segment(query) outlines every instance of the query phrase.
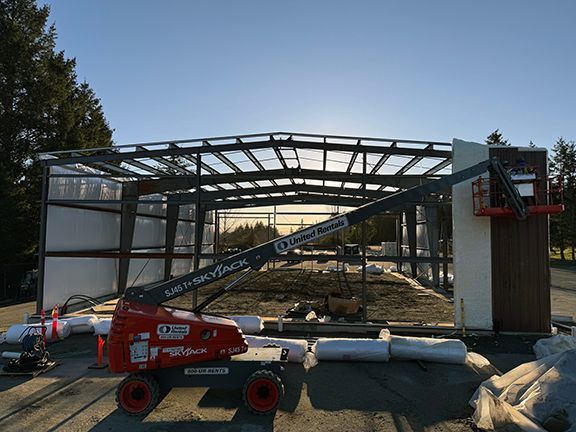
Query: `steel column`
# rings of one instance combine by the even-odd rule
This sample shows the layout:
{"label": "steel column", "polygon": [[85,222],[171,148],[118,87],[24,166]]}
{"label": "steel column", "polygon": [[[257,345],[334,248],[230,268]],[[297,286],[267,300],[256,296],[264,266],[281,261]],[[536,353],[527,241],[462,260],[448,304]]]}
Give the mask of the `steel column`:
{"label": "steel column", "polygon": [[[366,234],[367,229],[366,224],[366,220],[363,220],[361,228],[362,246],[362,309],[362,321],[365,322],[367,321],[367,276],[366,267],[367,263],[366,242]],[[367,165],[366,163],[367,155],[365,152],[363,155],[363,182],[362,186],[364,199],[362,200],[364,204],[366,200],[366,171]]]}
{"label": "steel column", "polygon": [[[131,252],[132,248],[136,218],[137,208],[137,204],[133,203],[122,203],[121,208],[120,248],[119,249],[121,254],[127,253]],[[126,290],[129,272],[130,258],[119,258],[118,283],[118,293],[121,294]],[[138,196],[137,185],[134,183],[124,183],[122,186],[122,199],[131,200],[135,200]]]}
{"label": "steel column", "polygon": [[214,210],[214,238],[213,249],[213,253],[216,254],[220,253],[219,247],[220,235],[220,228],[219,215],[220,217],[218,210]]}
{"label": "steel column", "polygon": [[[402,228],[403,214],[402,212],[396,215],[396,251],[397,251],[396,255],[399,257],[403,255],[402,245],[403,243],[403,233]],[[402,261],[396,262],[397,271],[400,272],[402,271]]]}
{"label": "steel column", "polygon": [[[449,245],[448,246],[449,238],[449,228],[450,216],[448,216],[452,213],[448,211],[449,207],[445,206],[440,207],[441,221],[442,251],[442,255],[445,260],[448,257]],[[442,266],[443,268],[443,288],[447,291],[449,290],[448,271],[448,262],[443,262]]]}
{"label": "steel column", "polygon": [[[438,212],[438,207],[432,207],[424,206],[426,217],[427,232],[429,247],[429,253],[431,257],[438,257],[439,249],[440,230]],[[438,288],[440,284],[439,277],[439,263],[431,263],[432,277],[433,285]]]}
{"label": "steel column", "polygon": [[[416,210],[415,206],[411,206],[405,210],[406,224],[406,228],[408,244],[409,252],[409,256],[417,256],[417,248],[416,217]],[[412,276],[414,278],[418,277],[417,270],[417,263],[410,263]]]}
{"label": "steel column", "polygon": [[41,209],[40,228],[39,250],[38,255],[38,276],[37,285],[36,308],[36,312],[38,315],[43,307],[45,271],[46,246],[47,222],[47,217],[48,207],[47,203],[49,194],[49,167],[43,167],[42,184]]}
{"label": "steel column", "polygon": [[[170,199],[167,204],[166,217],[165,244],[165,250],[166,254],[170,254],[174,253],[176,237],[180,206],[175,203],[172,203]],[[168,280],[171,278],[172,268],[172,258],[166,257],[164,265],[164,280]]]}
{"label": "steel column", "polygon": [[[196,200],[195,207],[194,230],[194,246],[193,269],[195,271],[199,270],[200,262],[200,255],[202,251],[203,230],[203,226],[201,206],[201,197],[202,193],[201,182],[202,160],[200,152],[196,156]],[[197,291],[195,290],[192,294],[192,308],[197,307]]]}

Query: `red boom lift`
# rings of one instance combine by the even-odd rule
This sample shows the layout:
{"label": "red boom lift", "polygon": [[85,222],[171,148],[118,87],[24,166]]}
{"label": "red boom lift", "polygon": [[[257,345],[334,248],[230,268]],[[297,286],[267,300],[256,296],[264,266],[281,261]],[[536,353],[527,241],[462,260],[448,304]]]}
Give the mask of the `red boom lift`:
{"label": "red boom lift", "polygon": [[[288,352],[279,348],[248,349],[247,342],[235,322],[224,317],[203,313],[203,309],[226,292],[252,272],[261,268],[270,258],[344,228],[358,223],[373,215],[410,203],[422,202],[427,195],[447,190],[453,185],[479,175],[488,170],[499,183],[509,205],[519,219],[527,218],[527,209],[510,178],[497,159],[491,159],[426,184],[379,199],[349,212],[245,251],[183,276],[148,287],[135,287],[128,289],[117,304],[108,338],[109,370],[116,373],[130,372],[117,388],[117,400],[120,408],[129,415],[145,415],[155,407],[163,394],[176,387],[242,388],[244,401],[249,410],[260,415],[275,412],[284,390],[280,375]],[[163,306],[165,302],[217,280],[246,269],[239,278],[213,294],[192,310]]]}

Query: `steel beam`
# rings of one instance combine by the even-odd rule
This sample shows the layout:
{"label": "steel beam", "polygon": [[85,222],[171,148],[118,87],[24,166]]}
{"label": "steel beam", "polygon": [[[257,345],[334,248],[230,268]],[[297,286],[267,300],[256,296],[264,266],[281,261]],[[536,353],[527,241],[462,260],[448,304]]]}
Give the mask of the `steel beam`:
{"label": "steel beam", "polygon": [[447,167],[452,164],[452,160],[451,159],[447,159],[443,161],[432,167],[423,173],[424,176],[434,175],[443,169]]}
{"label": "steel beam", "polygon": [[[123,258],[130,259],[194,259],[194,253],[180,252],[169,253],[161,252],[135,252],[121,253],[113,251],[59,251],[57,252],[46,252],[45,257],[72,258],[102,258],[119,259]],[[366,259],[370,262],[396,262],[400,260],[411,263],[453,263],[452,257],[429,257],[407,256],[371,256]],[[351,262],[355,262],[359,259],[355,256],[333,255],[322,256],[314,255],[273,255],[270,259],[281,261],[316,261],[321,260]],[[199,255],[199,259],[217,260],[226,258],[231,256],[231,254],[217,253],[204,253]]]}
{"label": "steel beam", "polygon": [[[252,171],[239,174],[219,174],[203,175],[201,181],[203,186],[210,185],[230,184],[237,182],[246,182],[279,179],[311,179],[328,181],[362,183],[363,177],[362,173],[349,173],[344,180],[343,173],[308,169],[289,168],[264,171]],[[187,176],[156,179],[144,179],[138,180],[139,195],[191,189],[191,178]],[[419,175],[384,175],[366,174],[366,180],[367,184],[381,185],[383,187],[390,187],[406,189],[424,184],[440,177],[427,177]]]}
{"label": "steel beam", "polygon": [[298,194],[267,198],[233,199],[235,200],[216,201],[205,204],[209,210],[220,209],[229,209],[248,208],[266,206],[289,204],[316,204],[335,205],[356,207],[363,204],[363,200],[359,198],[339,197],[316,194]]}
{"label": "steel beam", "polygon": [[[388,154],[384,154],[386,155],[382,155],[375,165],[371,168],[370,174],[377,174],[377,173],[380,169],[387,161],[390,157],[392,155]],[[390,147],[396,147],[397,143],[393,142]]]}
{"label": "steel beam", "polygon": [[[339,196],[361,197],[364,195],[368,198],[378,199],[390,194],[393,192],[369,190],[363,191],[359,189],[305,184],[298,184],[296,185],[263,186],[256,188],[246,188],[238,190],[230,189],[219,191],[203,191],[202,196],[205,201],[211,201],[234,197],[270,194],[276,193],[297,192],[295,193],[305,192],[329,194]],[[189,201],[195,199],[196,192],[189,192],[187,193],[181,193],[173,195],[175,200]]]}
{"label": "steel beam", "polygon": [[[256,141],[249,143],[250,149],[278,148],[280,147],[324,150],[327,145],[331,151],[354,152],[411,156],[417,156],[443,158],[451,158],[451,151],[431,149],[424,149],[409,147],[395,147],[363,144],[359,146],[339,143],[329,143],[325,144],[321,142],[279,139],[272,140]],[[155,150],[138,150],[107,154],[71,156],[64,154],[59,158],[42,160],[42,164],[48,166],[59,165],[88,164],[100,162],[123,161],[129,159],[152,158],[159,158],[169,156],[212,153],[213,149],[209,147],[199,147],[170,148]],[[218,144],[218,151],[223,152],[243,150],[237,143],[232,144]]]}

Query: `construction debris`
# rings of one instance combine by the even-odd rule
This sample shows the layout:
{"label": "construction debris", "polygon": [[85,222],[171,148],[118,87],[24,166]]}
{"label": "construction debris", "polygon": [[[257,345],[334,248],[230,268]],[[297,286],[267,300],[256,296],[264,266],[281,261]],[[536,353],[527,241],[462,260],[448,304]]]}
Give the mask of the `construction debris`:
{"label": "construction debris", "polygon": [[[365,265],[366,273],[370,274],[379,275],[384,273],[384,268],[381,266],[374,264],[368,264],[366,266]],[[363,270],[364,266],[358,266],[356,270],[357,272],[361,273]]]}
{"label": "construction debris", "polygon": [[355,297],[349,298],[343,298],[337,294],[332,293],[327,296],[327,303],[329,312],[333,314],[340,315],[350,315],[358,313],[361,304],[359,299]]}

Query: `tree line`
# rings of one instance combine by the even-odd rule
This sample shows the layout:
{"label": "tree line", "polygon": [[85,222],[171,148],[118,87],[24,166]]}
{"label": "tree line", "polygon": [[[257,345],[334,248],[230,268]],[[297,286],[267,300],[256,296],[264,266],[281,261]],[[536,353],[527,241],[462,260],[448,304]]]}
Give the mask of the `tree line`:
{"label": "tree line", "polygon": [[[225,229],[220,231],[219,249],[222,251],[238,248],[244,250],[281,236],[277,228],[268,225],[259,221],[254,223],[247,223],[236,226],[229,230]],[[396,231],[396,223],[393,217],[382,215],[376,215],[366,220],[366,240],[368,245],[378,245],[384,241],[395,241]],[[333,247],[344,244],[351,243],[356,243],[360,244],[362,239],[362,224],[358,224],[340,231],[332,233],[314,242],[317,246]],[[290,232],[296,231],[291,228]]]}
{"label": "tree line", "polygon": [[93,147],[104,147],[112,145],[112,130],[105,118],[101,103],[87,82],[79,82],[75,71],[76,63],[74,58],[66,58],[64,52],[56,49],[57,34],[54,25],[48,25],[49,6],[39,6],[32,0],[0,0],[0,245],[0,287],[7,297],[6,286],[14,287],[23,271],[35,267],[39,232],[39,200],[41,193],[42,172],[37,161],[40,152]]}

